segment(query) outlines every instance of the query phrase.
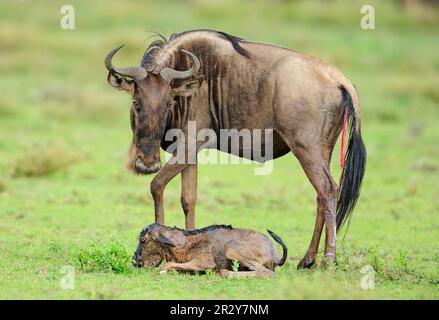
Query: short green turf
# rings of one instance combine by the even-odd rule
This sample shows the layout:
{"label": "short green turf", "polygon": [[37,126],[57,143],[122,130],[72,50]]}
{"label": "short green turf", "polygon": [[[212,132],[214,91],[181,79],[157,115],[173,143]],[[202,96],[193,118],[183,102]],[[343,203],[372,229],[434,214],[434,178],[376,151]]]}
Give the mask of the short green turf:
{"label": "short green turf", "polygon": [[[60,23],[62,1],[6,1],[0,4],[0,298],[7,299],[390,299],[439,299],[439,125],[439,72],[438,11],[424,8],[407,13],[395,2],[369,1],[375,8],[376,30],[360,29],[362,1],[251,1],[175,1],[69,1],[75,8],[76,30],[61,30]],[[197,223],[199,227],[217,223],[257,229],[263,232],[268,228],[281,236],[289,247],[289,261],[278,269],[276,279],[224,279],[214,274],[203,275],[159,274],[157,268],[135,269],[129,265],[129,256],[135,249],[138,233],[145,224],[153,222],[153,206],[148,189],[152,177],[136,176],[128,172],[125,166],[131,135],[129,120],[130,97],[107,86],[103,58],[109,49],[121,43],[127,44],[114,60],[117,65],[137,64],[148,42],[148,31],[154,30],[167,34],[193,28],[213,28],[253,40],[281,45],[316,56],[337,66],[357,87],[361,99],[363,136],[368,152],[368,164],[361,197],[355,210],[347,234],[342,229],[338,242],[338,266],[320,268],[321,254],[317,266],[310,270],[296,270],[296,265],[305,252],[311,237],[315,218],[315,193],[294,156],[288,155],[274,161],[272,175],[254,176],[255,165],[204,165],[199,168]],[[165,195],[166,224],[184,226],[184,218],[180,205],[179,177],[168,186]],[[65,265],[75,269],[73,289],[63,288]],[[333,158],[333,176],[338,179],[339,144]],[[373,280],[374,288],[364,290],[360,284],[366,279]],[[374,267],[374,273],[361,273],[367,265]]]}

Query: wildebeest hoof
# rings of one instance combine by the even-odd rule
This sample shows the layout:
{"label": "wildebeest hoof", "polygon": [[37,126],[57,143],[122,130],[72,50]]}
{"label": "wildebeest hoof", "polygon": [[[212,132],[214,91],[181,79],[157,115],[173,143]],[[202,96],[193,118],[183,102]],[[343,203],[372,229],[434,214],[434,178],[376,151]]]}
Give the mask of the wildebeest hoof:
{"label": "wildebeest hoof", "polygon": [[298,269],[308,269],[312,267],[315,263],[315,260],[309,260],[305,258],[304,258],[298,263],[297,268]]}
{"label": "wildebeest hoof", "polygon": [[333,267],[337,266],[337,263],[335,255],[325,255],[325,256],[321,262],[321,266],[322,268],[329,269]]}

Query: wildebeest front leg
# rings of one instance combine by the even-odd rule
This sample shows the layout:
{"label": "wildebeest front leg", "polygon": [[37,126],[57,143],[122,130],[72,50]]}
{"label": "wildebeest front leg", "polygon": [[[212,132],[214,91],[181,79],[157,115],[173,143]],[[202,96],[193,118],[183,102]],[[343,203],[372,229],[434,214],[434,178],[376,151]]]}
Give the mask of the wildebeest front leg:
{"label": "wildebeest front leg", "polygon": [[171,158],[153,179],[150,186],[152,195],[154,202],[155,218],[155,222],[163,225],[165,224],[164,217],[164,203],[163,196],[164,190],[167,184],[188,165],[186,164],[176,164],[174,158]]}
{"label": "wildebeest front leg", "polygon": [[197,164],[189,164],[181,173],[181,203],[185,216],[185,225],[186,229],[195,229],[195,209],[197,197]]}

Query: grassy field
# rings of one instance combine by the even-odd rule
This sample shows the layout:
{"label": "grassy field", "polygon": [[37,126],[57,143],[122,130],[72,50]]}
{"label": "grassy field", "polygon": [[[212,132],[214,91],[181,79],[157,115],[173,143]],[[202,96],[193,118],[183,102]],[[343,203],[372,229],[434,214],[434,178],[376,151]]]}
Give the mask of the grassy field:
{"label": "grassy field", "polygon": [[[142,1],[68,1],[75,7],[76,30],[61,30],[60,23],[62,1],[0,1],[0,298],[53,299],[125,299],[129,298],[150,299],[255,299],[334,299],[370,298],[439,299],[439,90],[439,45],[438,38],[439,16],[437,10],[419,8],[407,13],[393,2],[367,1],[375,6],[376,30],[360,29],[362,1],[292,2],[226,1],[215,4],[207,1],[150,2]],[[273,173],[267,176],[254,176],[255,165],[206,165],[200,167],[197,218],[198,227],[220,222],[264,231],[267,227],[279,234],[289,246],[290,257],[286,265],[279,268],[275,279],[223,279],[215,275],[195,276],[176,274],[159,275],[157,269],[133,269],[127,259],[135,249],[138,232],[145,224],[153,222],[153,206],[149,191],[150,177],[133,176],[124,168],[132,133],[129,124],[130,97],[107,86],[103,58],[109,49],[120,43],[128,44],[116,59],[118,65],[137,64],[147,44],[148,31],[155,30],[166,34],[187,29],[204,27],[221,30],[249,39],[282,45],[316,56],[335,65],[355,83],[360,94],[362,108],[363,136],[368,149],[368,164],[362,193],[345,238],[342,231],[338,245],[338,267],[296,271],[296,265],[308,246],[315,220],[315,193],[295,158],[291,154],[275,161]],[[167,187],[165,216],[169,225],[184,226],[184,219],[180,204],[179,177]],[[361,268],[369,264],[375,268],[375,289],[361,290]],[[61,289],[62,267],[68,265],[75,267],[75,289]],[[339,176],[337,147],[333,162],[334,177]]]}

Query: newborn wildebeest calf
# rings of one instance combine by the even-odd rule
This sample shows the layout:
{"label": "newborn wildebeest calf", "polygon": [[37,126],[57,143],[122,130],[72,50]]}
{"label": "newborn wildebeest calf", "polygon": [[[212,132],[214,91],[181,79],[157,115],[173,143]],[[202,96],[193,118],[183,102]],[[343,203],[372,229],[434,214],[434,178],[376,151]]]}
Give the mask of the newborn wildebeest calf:
{"label": "newborn wildebeest calf", "polygon": [[[204,272],[209,269],[214,270],[225,277],[233,275],[244,276],[274,276],[274,270],[276,266],[280,266],[285,263],[287,255],[287,248],[283,241],[274,233],[267,230],[270,235],[283,247],[282,257],[274,244],[267,236],[259,232],[248,229],[234,228],[224,225],[213,225],[201,229],[185,230],[174,227],[166,227],[159,224],[152,224],[147,226],[140,232],[138,245],[133,257],[133,264],[139,268],[145,265],[158,266],[164,259],[167,263],[162,268],[163,273],[169,270]],[[239,261],[239,272],[231,272],[233,261]]]}

